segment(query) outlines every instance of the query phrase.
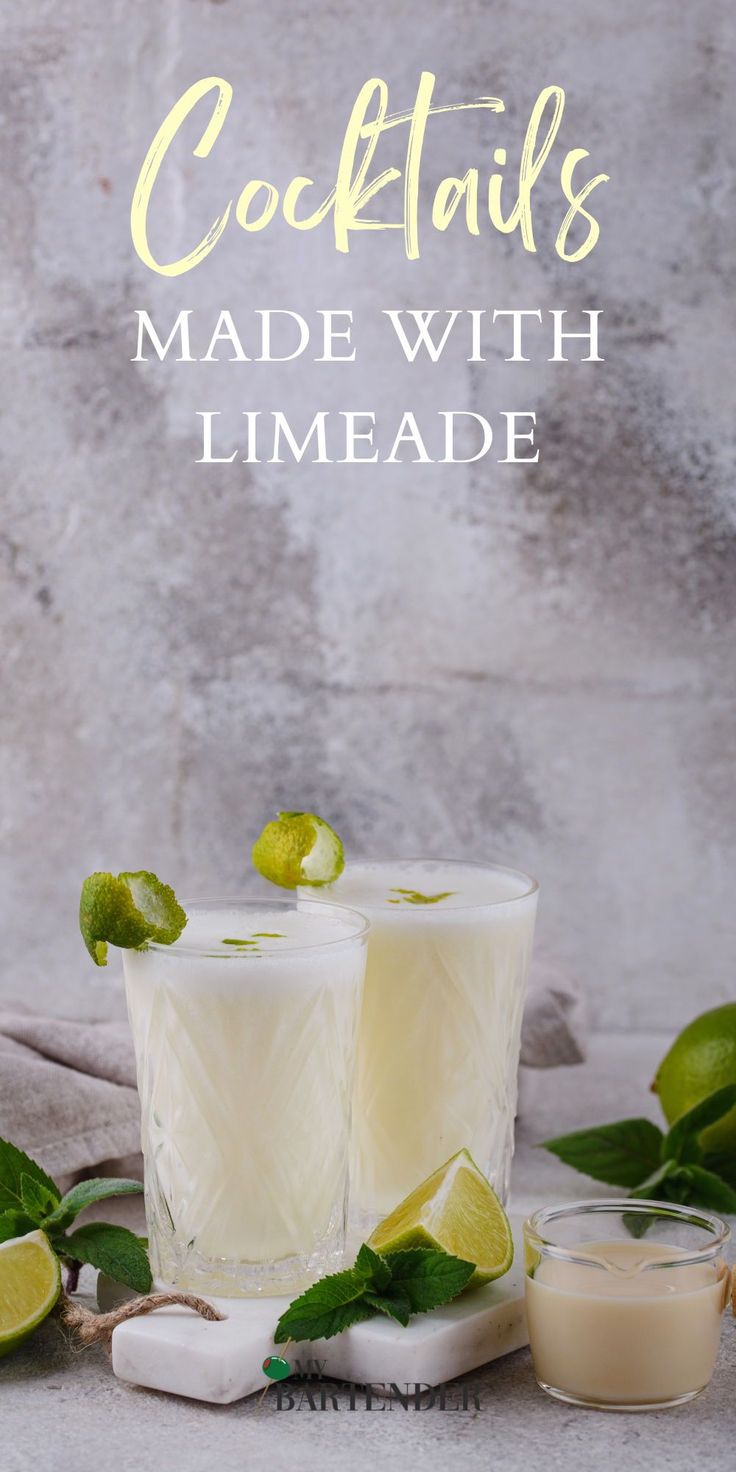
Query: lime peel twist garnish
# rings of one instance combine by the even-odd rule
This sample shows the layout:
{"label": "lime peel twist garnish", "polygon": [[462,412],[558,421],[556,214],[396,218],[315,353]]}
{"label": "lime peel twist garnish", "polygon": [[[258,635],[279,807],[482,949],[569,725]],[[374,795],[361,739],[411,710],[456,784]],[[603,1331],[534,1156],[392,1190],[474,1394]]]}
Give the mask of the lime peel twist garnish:
{"label": "lime peel twist garnish", "polygon": [[253,846],[252,861],[255,867],[267,880],[284,888],[293,889],[301,885],[317,887],[331,883],[338,878],[344,867],[344,850],[342,842],[332,827],[315,814],[299,812],[279,812],[277,819],[267,824]]}
{"label": "lime peel twist garnish", "polygon": [[179,904],[172,888],[161,881],[150,870],[114,874],[97,871],[84,880],[80,900],[79,920],[81,933],[88,951],[95,963],[100,966],[107,965],[108,943],[126,949],[137,949],[152,941],[168,945],[176,941],[187,923],[186,913]]}

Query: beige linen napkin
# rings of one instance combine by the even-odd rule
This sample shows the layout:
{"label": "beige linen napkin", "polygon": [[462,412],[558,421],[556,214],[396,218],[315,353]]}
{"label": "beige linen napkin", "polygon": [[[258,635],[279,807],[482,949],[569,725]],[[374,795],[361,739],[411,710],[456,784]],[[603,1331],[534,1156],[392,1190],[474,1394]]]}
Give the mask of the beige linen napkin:
{"label": "beige linen napkin", "polygon": [[124,1158],[137,1155],[140,1148],[140,1119],[133,1050],[127,1021],[81,1023],[40,1016],[21,1010],[0,1010],[0,1134],[31,1154],[61,1185],[81,1173],[111,1163],[104,1173],[140,1173],[140,1160],[131,1162]]}

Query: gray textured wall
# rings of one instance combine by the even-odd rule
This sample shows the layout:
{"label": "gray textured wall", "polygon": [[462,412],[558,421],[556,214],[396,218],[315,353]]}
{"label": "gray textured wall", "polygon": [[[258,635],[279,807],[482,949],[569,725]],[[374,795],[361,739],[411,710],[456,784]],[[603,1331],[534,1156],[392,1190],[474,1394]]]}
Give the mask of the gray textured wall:
{"label": "gray textured wall", "polygon": [[[250,839],[277,805],[310,807],[333,819],[354,852],[411,851],[508,858],[538,874],[544,890],[539,931],[548,947],[587,980],[597,1023],[615,1028],[667,1026],[734,992],[734,494],[728,436],[734,403],[732,230],[725,139],[731,130],[726,0],[681,7],[668,0],[481,0],[258,4],[251,0],[30,0],[3,7],[2,318],[3,839],[2,994],[68,1012],[108,1010],[108,978],[85,963],[74,920],[80,876],[96,867],[153,867],[186,892],[243,887]],[[196,77],[220,72],[237,87],[223,139],[205,167],[180,153],[162,185],[169,239],[185,250],[197,225],[254,172],[281,182],[303,170],[329,182],[348,109],[360,82],[375,72],[390,81],[393,106],[410,105],[421,67],[436,71],[442,101],[497,91],[507,100],[506,142],[516,146],[534,97],[550,81],[568,87],[564,146],[586,146],[613,182],[596,196],[602,241],[582,267],[564,267],[549,252],[554,189],[538,188],[543,247],[535,257],[493,233],[428,238],[420,263],[408,264],[392,232],[358,238],[348,259],[336,257],[327,228],[304,237],[280,228],[250,238],[233,228],[201,269],[176,282],[156,279],[133,257],[127,221],[132,185],[147,145],[170,103]],[[195,408],[308,410],[371,407],[388,420],[401,408],[537,408],[542,458],[536,470],[501,467],[199,467]],[[223,305],[246,320],[254,307],[353,307],[360,356],[351,368],[134,365],[133,307],[167,315],[187,305],[205,325]],[[386,306],[602,308],[604,365],[504,365],[504,340],[489,338],[489,363],[471,370],[457,351],[435,368],[405,366],[379,323]],[[425,186],[490,155],[499,121],[466,119],[433,128]]]}

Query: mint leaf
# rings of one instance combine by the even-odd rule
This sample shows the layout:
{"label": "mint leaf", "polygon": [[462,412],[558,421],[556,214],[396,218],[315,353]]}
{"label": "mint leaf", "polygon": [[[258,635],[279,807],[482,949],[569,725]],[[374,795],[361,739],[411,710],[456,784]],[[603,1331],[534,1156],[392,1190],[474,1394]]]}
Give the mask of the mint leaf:
{"label": "mint leaf", "polygon": [[412,1311],[411,1304],[408,1296],[404,1290],[398,1287],[382,1293],[366,1289],[363,1300],[374,1309],[393,1319],[404,1327],[408,1324]]}
{"label": "mint leaf", "polygon": [[363,1301],[365,1280],[362,1274],[350,1269],[325,1277],[309,1288],[288,1307],[279,1319],[274,1336],[274,1343],[282,1343],[291,1338],[297,1342],[331,1337],[356,1323],[373,1316],[376,1310]]}
{"label": "mint leaf", "polygon": [[692,1200],[692,1168],[690,1164],[678,1166],[675,1162],[674,1167],[670,1173],[662,1195],[668,1200],[678,1204],[686,1204]]}
{"label": "mint leaf", "polygon": [[27,1215],[23,1212],[14,1210],[8,1210],[0,1214],[0,1243],[24,1235],[34,1230],[37,1224]]}
{"label": "mint leaf", "polygon": [[408,1299],[412,1313],[428,1311],[449,1301],[460,1293],[467,1284],[475,1271],[475,1265],[436,1249],[412,1248],[389,1254],[385,1258],[391,1269],[391,1289],[402,1289]]}
{"label": "mint leaf", "polygon": [[58,1252],[79,1262],[89,1264],[139,1293],[144,1294],[150,1291],[152,1279],[147,1254],[139,1238],[124,1227],[102,1223],[93,1223],[84,1226],[68,1236],[57,1239],[54,1245]]}
{"label": "mint leaf", "polygon": [[[661,1199],[668,1199],[670,1189],[668,1185],[669,1178],[678,1174],[679,1169],[674,1161],[668,1160],[641,1183],[639,1187],[629,1192],[629,1199],[635,1200]],[[653,1214],[625,1212],[621,1219],[632,1237],[639,1238],[643,1237],[655,1219]]]}
{"label": "mint leaf", "polygon": [[653,1216],[643,1213],[626,1212],[622,1214],[622,1221],[631,1236],[638,1239],[644,1236],[651,1225],[653,1220]]}
{"label": "mint leaf", "polygon": [[23,1208],[22,1187],[22,1176],[26,1176],[45,1188],[55,1201],[59,1201],[59,1193],[53,1181],[34,1160],[7,1140],[0,1138],[0,1214],[8,1209]]}
{"label": "mint leaf", "polygon": [[58,1200],[58,1192],[54,1192],[26,1172],[22,1172],[20,1184],[22,1205],[26,1213],[33,1219],[36,1224],[40,1224],[46,1214],[54,1209]]}
{"label": "mint leaf", "polygon": [[719,1212],[736,1213],[736,1191],[716,1174],[709,1170],[694,1164],[687,1167],[691,1188],[689,1198],[693,1203]]}
{"label": "mint leaf", "polygon": [[143,1184],[139,1181],[113,1177],[108,1178],[93,1178],[79,1182],[68,1191],[43,1222],[44,1230],[49,1232],[65,1230],[82,1210],[94,1203],[111,1197],[130,1194],[140,1194],[143,1190]]}
{"label": "mint leaf", "polygon": [[648,1119],[638,1118],[578,1131],[542,1142],[543,1147],[577,1170],[607,1184],[630,1189],[637,1188],[644,1177],[655,1172],[661,1163],[662,1131]]}
{"label": "mint leaf", "polygon": [[701,1162],[703,1154],[696,1135],[687,1134],[682,1140],[675,1154],[671,1153],[667,1135],[663,1141],[662,1146],[662,1161],[670,1160],[683,1165]]}
{"label": "mint leaf", "polygon": [[667,1160],[650,1175],[635,1189],[629,1192],[629,1198],[634,1199],[654,1199],[656,1191],[678,1168],[673,1160]]}
{"label": "mint leaf", "polygon": [[736,1151],[721,1152],[704,1155],[701,1162],[703,1167],[719,1176],[729,1185],[736,1189]]}
{"label": "mint leaf", "polygon": [[700,1132],[720,1119],[736,1105],[736,1084],[729,1084],[713,1092],[680,1117],[671,1128],[664,1141],[662,1148],[667,1157],[682,1159],[684,1148],[692,1137],[696,1137]]}
{"label": "mint leaf", "polygon": [[366,1284],[379,1291],[385,1288],[390,1284],[392,1275],[389,1262],[364,1243],[359,1250],[354,1267],[354,1271],[363,1277]]}

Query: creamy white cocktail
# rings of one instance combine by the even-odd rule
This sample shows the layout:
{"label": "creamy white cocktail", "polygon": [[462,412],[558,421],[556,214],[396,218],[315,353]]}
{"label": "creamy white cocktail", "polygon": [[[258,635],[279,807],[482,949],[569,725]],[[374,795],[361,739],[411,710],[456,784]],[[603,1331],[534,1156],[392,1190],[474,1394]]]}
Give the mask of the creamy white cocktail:
{"label": "creamy white cocktail", "polygon": [[174,944],[124,952],[127,1000],[135,1044],[140,1095],[150,1253],[155,1277],[178,1286],[228,1294],[289,1292],[340,1263],[344,1242],[350,1109],[356,1029],[365,961],[364,918],[334,905],[294,900],[189,903],[186,929]]}
{"label": "creamy white cocktail", "polygon": [[366,914],[371,924],[358,1047],[351,1158],[351,1197],[354,1219],[363,1225],[373,1224],[446,1159],[465,1146],[502,1197],[506,1198],[512,1153],[522,1013],[536,912],[537,886],[527,875],[494,866],[451,861],[406,860],[348,864],[339,880],[321,892]]}

